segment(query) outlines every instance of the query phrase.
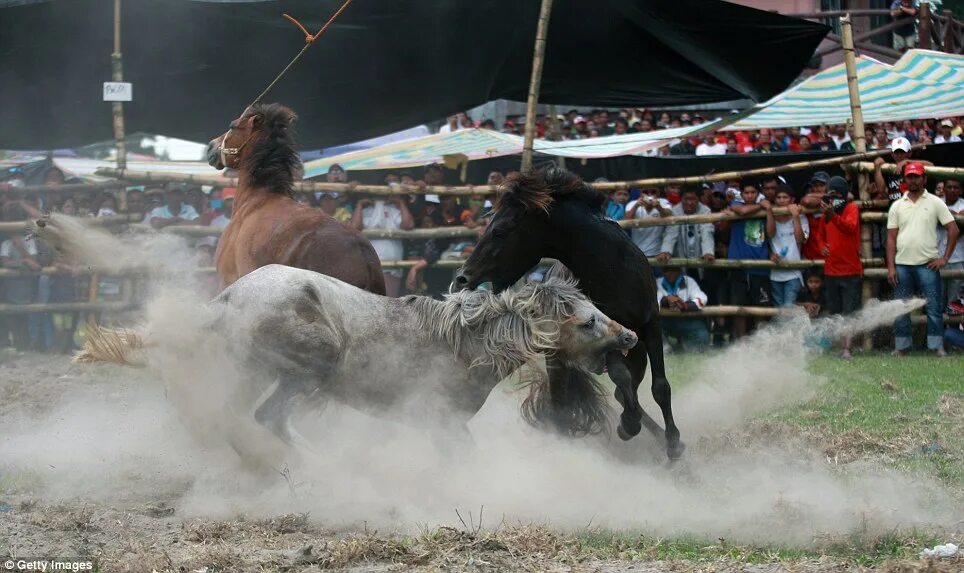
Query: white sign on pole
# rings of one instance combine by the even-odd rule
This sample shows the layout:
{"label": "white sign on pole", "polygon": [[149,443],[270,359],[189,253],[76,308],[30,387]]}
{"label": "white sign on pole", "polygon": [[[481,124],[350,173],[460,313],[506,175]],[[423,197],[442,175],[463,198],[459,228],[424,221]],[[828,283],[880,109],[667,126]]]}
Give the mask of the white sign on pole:
{"label": "white sign on pole", "polygon": [[127,102],[132,101],[132,84],[128,82],[103,82],[103,101],[116,101]]}

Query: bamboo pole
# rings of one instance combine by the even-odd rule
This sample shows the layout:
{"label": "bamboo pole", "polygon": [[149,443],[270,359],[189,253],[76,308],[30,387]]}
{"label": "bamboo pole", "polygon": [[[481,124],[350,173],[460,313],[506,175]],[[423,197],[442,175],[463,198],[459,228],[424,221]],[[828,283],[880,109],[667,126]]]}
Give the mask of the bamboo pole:
{"label": "bamboo pole", "polygon": [[0,315],[13,314],[21,314],[57,312],[87,312],[92,313],[105,311],[110,312],[119,312],[138,308],[138,304],[130,302],[75,302],[71,303],[64,303],[8,304],[0,304]]}
{"label": "bamboo pole", "polygon": [[[951,179],[964,179],[964,168],[958,167],[944,167],[940,166],[924,165],[925,171],[925,175],[930,179],[936,179],[940,180]],[[857,162],[844,167],[850,171],[856,171],[859,173],[870,174],[874,172],[875,165],[870,162]],[[887,163],[881,166],[882,172],[886,174],[896,174],[896,165],[891,163]]]}
{"label": "bamboo pole", "polygon": [[75,184],[53,185],[36,185],[13,188],[10,189],[21,194],[33,194],[54,191],[64,193],[68,193],[90,191],[96,191],[108,189],[121,189],[131,184],[125,181],[113,180],[110,181]]}
{"label": "bamboo pole", "polygon": [[[865,153],[867,149],[861,102],[854,44],[854,37],[851,16],[848,14],[840,18],[842,29],[842,42],[847,80],[851,113],[854,130],[853,140],[856,153]],[[871,257],[872,251],[871,226],[867,225],[861,225],[861,257],[866,258]],[[867,174],[858,174],[858,187],[860,199],[869,200],[869,183]],[[862,299],[865,304],[872,297],[872,290],[869,282],[863,280],[862,289]],[[872,337],[864,337],[863,341],[864,349],[872,349]]]}
{"label": "bamboo pole", "polygon": [[[794,269],[823,268],[824,260],[782,261],[778,263],[767,260],[738,260],[722,259],[711,261],[700,259],[682,259],[674,258],[664,262],[653,259],[648,263],[654,267],[738,269]],[[116,271],[111,271],[112,275],[121,277],[150,275],[211,274],[218,272],[213,266],[187,270],[147,268],[135,268]],[[32,277],[43,275],[65,275],[86,276],[100,271],[93,269],[89,269],[75,273],[52,267],[45,267],[38,271],[15,269],[0,269],[0,279]],[[887,275],[883,258],[861,259],[865,268],[864,277],[870,279],[884,279]],[[403,269],[413,267],[421,261],[415,260],[380,261],[383,268]],[[465,263],[464,259],[444,259],[432,264],[433,268],[459,268]],[[964,278],[964,269],[945,269],[940,270],[940,277],[947,279]],[[557,261],[551,259],[543,259],[539,264],[551,264]]]}
{"label": "bamboo pole", "polygon": [[[0,304],[0,315],[42,313],[77,312],[120,312],[142,308],[143,303],[131,302],[108,302],[88,303],[78,302],[76,303],[62,303],[30,304],[19,305],[13,304]],[[708,306],[696,312],[681,312],[668,309],[661,309],[660,314],[662,318],[704,318],[724,316],[745,316],[767,318],[783,315],[789,315],[802,312],[795,309],[784,309],[771,307],[727,306]],[[964,320],[964,316],[958,315],[951,316],[943,315],[944,322],[948,324],[958,324]],[[924,324],[928,318],[923,315],[912,315],[911,319],[914,324]]]}
{"label": "bamboo pole", "polygon": [[[160,232],[192,237],[218,236],[223,231],[216,227],[193,225],[174,225],[157,230],[147,224],[138,223],[142,218],[137,215],[121,215],[94,219],[83,220],[87,225],[98,226],[126,225],[129,230],[140,232]],[[753,219],[766,218],[764,212],[747,215],[717,213],[625,220],[616,222],[625,229],[656,227],[691,224],[709,224],[740,219]],[[453,227],[405,230],[369,229],[362,231],[363,236],[378,239],[415,239],[477,237],[477,230],[461,226]],[[0,223],[0,232],[15,232],[30,228],[31,221]],[[886,222],[887,212],[867,212],[860,212],[860,221],[865,222]],[[887,201],[871,200],[857,204],[878,207]],[[789,213],[787,208],[773,208],[775,215],[784,215]],[[964,215],[954,215],[956,222],[964,224]],[[803,213],[817,212],[813,209],[801,209]]]}
{"label": "bamboo pole", "polygon": [[553,0],[542,0],[537,25],[530,82],[526,110],[526,118],[521,166],[521,173],[528,173],[532,171],[536,116],[544,62],[546,41],[548,30],[548,26]]}
{"label": "bamboo pole", "polygon": [[[126,147],[123,108],[123,102],[115,101],[112,106],[113,118],[113,129],[117,156],[116,160],[117,168],[121,170],[126,169]],[[111,55],[112,71],[112,79],[116,82],[123,82],[121,43],[121,0],[114,0],[114,19],[113,26],[114,40],[113,51]]]}
{"label": "bamboo pole", "polygon": [[[887,149],[814,160],[793,162],[786,165],[685,177],[664,177],[614,182],[596,183],[592,185],[595,189],[606,191],[635,187],[677,185],[690,185],[778,174],[790,171],[822,168],[866,160],[888,155],[892,152]],[[418,194],[429,194],[462,196],[477,195],[495,195],[499,190],[498,186],[482,185],[448,186],[407,186],[363,185],[346,183],[304,182],[294,183],[294,190],[303,193],[333,191],[351,194],[366,194],[384,196]],[[101,168],[96,171],[98,176],[113,177],[130,181],[163,183],[170,182],[190,183],[224,187],[237,186],[237,179],[209,175],[178,174],[163,172],[125,171],[108,168]],[[914,145],[913,150],[918,151],[926,149],[926,145]]]}

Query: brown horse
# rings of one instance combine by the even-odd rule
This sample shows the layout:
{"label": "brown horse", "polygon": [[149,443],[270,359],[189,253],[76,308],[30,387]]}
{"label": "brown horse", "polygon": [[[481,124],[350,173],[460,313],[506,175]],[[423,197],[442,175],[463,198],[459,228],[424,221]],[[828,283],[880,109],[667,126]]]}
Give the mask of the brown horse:
{"label": "brown horse", "polygon": [[258,104],[248,108],[240,117],[232,122],[227,132],[211,141],[208,146],[208,161],[216,169],[233,168],[239,171],[239,182],[230,223],[221,235],[216,254],[216,265],[222,290],[253,270],[269,264],[280,264],[319,272],[376,294],[385,294],[385,285],[378,257],[370,243],[364,236],[321,211],[298,203],[293,197],[294,173],[300,169],[300,159],[296,151],[292,124],[296,116],[292,110],[279,104]]}

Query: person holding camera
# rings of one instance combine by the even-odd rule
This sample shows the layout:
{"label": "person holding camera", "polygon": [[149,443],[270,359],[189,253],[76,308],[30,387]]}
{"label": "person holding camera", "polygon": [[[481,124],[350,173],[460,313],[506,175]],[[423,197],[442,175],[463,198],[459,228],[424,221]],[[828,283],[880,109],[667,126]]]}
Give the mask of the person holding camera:
{"label": "person holding camera", "polygon": [[[824,292],[826,309],[829,314],[848,315],[858,310],[861,305],[861,291],[863,276],[863,267],[860,255],[860,218],[858,205],[850,200],[850,186],[847,180],[839,176],[830,177],[827,188],[819,207],[823,213],[825,240]],[[851,359],[851,337],[845,336],[840,358]]]}

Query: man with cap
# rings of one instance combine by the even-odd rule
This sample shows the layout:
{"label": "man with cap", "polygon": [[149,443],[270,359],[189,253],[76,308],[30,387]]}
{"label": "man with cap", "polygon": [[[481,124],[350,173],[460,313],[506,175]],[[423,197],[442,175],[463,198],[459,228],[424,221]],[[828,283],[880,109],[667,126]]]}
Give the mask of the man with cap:
{"label": "man with cap", "polygon": [[[850,201],[850,185],[844,177],[833,176],[827,186],[828,190],[820,204],[823,215],[826,251],[824,273],[825,277],[824,292],[826,310],[829,314],[848,315],[860,309],[863,269],[860,253],[861,238],[859,209],[856,203]],[[842,358],[847,359],[851,358],[851,338],[847,335],[843,341]]]}
{"label": "man with cap", "polygon": [[954,126],[953,122],[949,119],[945,119],[940,122],[939,127],[940,133],[934,138],[933,142],[937,144],[957,142],[962,142],[961,137],[952,133]]}
{"label": "man with cap", "polygon": [[[887,199],[891,205],[900,198],[906,192],[902,176],[903,168],[912,157],[911,142],[905,137],[897,137],[891,143],[892,158],[896,166],[893,174],[884,175],[881,168],[888,162],[882,157],[875,158],[874,184],[876,188],[875,199]],[[878,257],[885,255],[887,229],[880,225],[873,225],[871,233],[873,256]],[[915,160],[925,165],[933,165],[930,161],[922,160]]]}
{"label": "man with cap", "polygon": [[[941,304],[941,284],[939,272],[947,263],[953,252],[957,242],[959,231],[953,216],[944,201],[926,191],[925,186],[926,178],[924,165],[918,162],[905,163],[903,173],[908,193],[892,204],[888,213],[886,255],[888,271],[888,280],[895,288],[896,297],[906,299],[911,297],[915,291],[920,291],[926,300],[927,330],[927,348],[935,351],[938,356],[945,356],[943,345],[943,320]],[[911,346],[911,322],[908,314],[895,320],[895,355],[902,356]],[[937,253],[937,229],[938,225],[947,229],[947,240],[944,253]]]}
{"label": "man with cap", "polygon": [[[824,227],[826,218],[823,212],[807,214],[809,233],[801,254],[804,258],[812,260],[819,260],[824,258],[827,254],[826,235]],[[827,190],[831,178],[827,172],[819,171],[814,173],[808,184],[807,194],[800,201],[801,206],[814,209],[820,208]]]}
{"label": "man with cap", "polygon": [[[906,163],[912,159],[911,142],[905,137],[897,137],[891,142],[890,146],[892,157],[897,169],[893,175],[884,175],[881,167],[888,162],[882,157],[875,158],[874,182],[877,189],[877,197],[886,198],[892,203],[900,198],[904,193],[902,173]],[[925,165],[934,165],[930,161],[922,160],[914,160]]]}

